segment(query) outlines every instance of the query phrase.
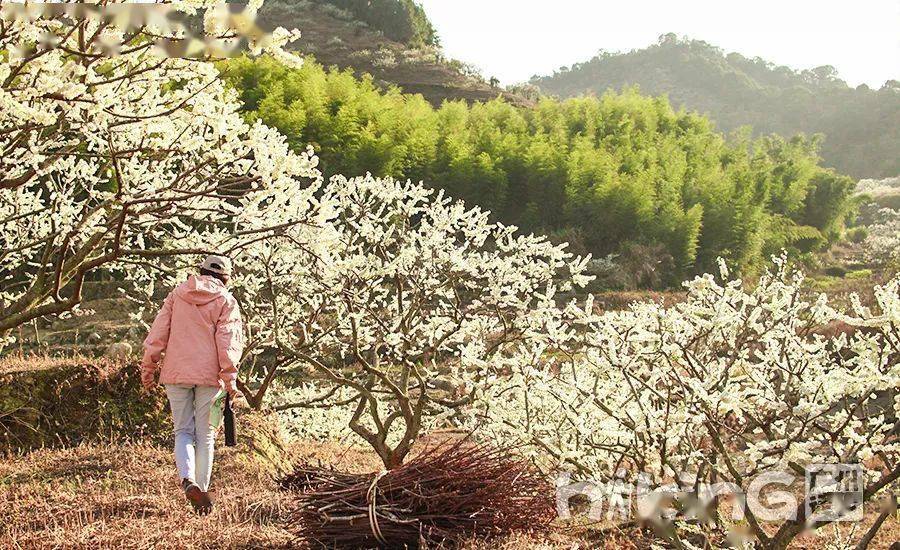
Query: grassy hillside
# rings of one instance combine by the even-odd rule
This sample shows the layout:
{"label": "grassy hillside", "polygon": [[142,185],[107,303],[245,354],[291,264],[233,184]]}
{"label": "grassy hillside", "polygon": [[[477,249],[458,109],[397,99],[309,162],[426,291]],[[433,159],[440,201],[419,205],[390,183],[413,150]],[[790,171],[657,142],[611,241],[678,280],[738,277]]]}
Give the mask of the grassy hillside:
{"label": "grassy hillside", "polygon": [[403,92],[422,94],[432,105],[439,106],[444,100],[488,101],[499,96],[515,104],[529,104],[528,100],[492,85],[471,67],[458,61],[446,59],[437,44],[433,31],[415,29],[431,29],[423,12],[411,10],[424,20],[408,29],[401,23],[407,15],[398,13],[394,19],[386,16],[379,18],[369,16],[359,9],[353,10],[338,7],[345,5],[351,8],[357,3],[349,0],[275,0],[265,2],[258,19],[265,28],[280,26],[300,29],[304,36],[296,45],[300,52],[312,57],[324,66],[352,70],[358,77],[369,73],[382,89],[397,85]]}
{"label": "grassy hillside", "polygon": [[727,53],[705,42],[677,38],[672,34],[663,36],[657,44],[644,49],[619,54],[603,53],[589,61],[561,69],[551,76],[537,77],[532,81],[546,93],[567,97],[636,85],[645,93],[668,96],[674,105],[706,113],[725,131],[751,124],[756,132],[789,135],[797,133],[824,133],[826,138],[820,151],[826,165],[856,177],[891,177],[900,172],[900,83],[891,81],[877,91],[864,85],[854,89],[839,78],[833,67],[826,66],[799,72],[757,58],[749,59],[737,53]]}

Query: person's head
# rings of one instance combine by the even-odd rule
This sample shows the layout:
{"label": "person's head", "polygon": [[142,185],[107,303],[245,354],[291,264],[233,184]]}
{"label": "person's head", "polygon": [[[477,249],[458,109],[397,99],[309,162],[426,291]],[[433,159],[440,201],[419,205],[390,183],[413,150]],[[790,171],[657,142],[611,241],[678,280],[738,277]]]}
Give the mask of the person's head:
{"label": "person's head", "polygon": [[199,269],[200,275],[214,277],[226,285],[230,282],[231,272],[231,261],[226,257],[218,255],[209,255],[204,260]]}

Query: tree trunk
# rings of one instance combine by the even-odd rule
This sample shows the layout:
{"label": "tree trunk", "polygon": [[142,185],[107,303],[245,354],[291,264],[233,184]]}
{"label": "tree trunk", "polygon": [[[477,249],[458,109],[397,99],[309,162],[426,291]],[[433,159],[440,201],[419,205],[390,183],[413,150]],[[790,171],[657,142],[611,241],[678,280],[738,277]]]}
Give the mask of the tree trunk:
{"label": "tree trunk", "polygon": [[391,470],[398,467],[402,465],[405,457],[398,454],[390,450],[386,455],[381,457],[386,470]]}
{"label": "tree trunk", "polygon": [[410,451],[412,443],[417,439],[419,432],[419,426],[417,424],[411,427],[408,426],[400,443],[392,449],[384,442],[387,434],[379,434],[382,444],[374,447],[382,461],[385,469],[390,470],[402,466]]}

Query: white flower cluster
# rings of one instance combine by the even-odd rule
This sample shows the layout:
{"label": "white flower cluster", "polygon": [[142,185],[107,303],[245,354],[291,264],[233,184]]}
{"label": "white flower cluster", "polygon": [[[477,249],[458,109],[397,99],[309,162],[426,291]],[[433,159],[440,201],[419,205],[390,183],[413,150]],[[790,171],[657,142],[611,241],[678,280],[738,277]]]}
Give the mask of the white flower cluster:
{"label": "white flower cluster", "polygon": [[[260,124],[251,127],[241,116],[235,92],[226,88],[212,63],[169,57],[152,46],[154,29],[117,27],[117,19],[22,17],[6,3],[0,9],[3,25],[0,41],[0,277],[0,333],[39,315],[62,313],[78,303],[85,274],[98,267],[111,266],[149,291],[161,256],[174,252],[226,251],[262,236],[268,229],[307,218],[320,176],[313,153],[293,154],[280,134]],[[296,36],[281,30],[259,47],[272,51]]]}
{"label": "white flower cluster", "polygon": [[881,264],[889,264],[900,261],[900,211],[882,207],[876,214],[876,218],[871,225],[866,227],[868,234],[863,244],[864,252],[867,260]]}
{"label": "white flower cluster", "polygon": [[[234,287],[248,321],[248,355],[263,352],[313,372],[306,385],[282,396],[279,404],[315,412],[297,415],[300,433],[317,439],[348,427],[373,447],[388,467],[399,464],[423,430],[446,424],[468,427],[484,438],[525,445],[540,463],[567,466],[586,476],[610,476],[621,469],[668,478],[686,470],[738,483],[759,472],[813,462],[899,461],[900,445],[891,433],[900,402],[890,396],[900,385],[900,278],[875,290],[875,312],[856,304],[850,315],[830,308],[824,297],[810,302],[802,291],[802,277],[788,269],[783,258],[749,290],[722,266],[720,279],[705,275],[687,283],[687,300],[674,306],[639,302],[626,311],[597,313],[591,300],[562,304],[561,294],[589,282],[589,258],[577,258],[540,236],[524,235],[421,185],[368,176],[322,182],[313,151],[295,155],[275,129],[244,122],[234,93],[225,88],[212,64],[161,56],[141,37],[128,37],[114,22],[5,18],[0,41],[0,336],[29,319],[73,310],[80,299],[80,286],[90,269],[111,268],[149,296],[163,268],[169,284],[184,275],[158,258],[213,250],[230,255],[240,269]],[[297,35],[279,31],[264,48],[276,48]],[[214,3],[184,2],[185,10]]]}
{"label": "white flower cluster", "polygon": [[237,293],[262,298],[246,308],[254,339],[261,347],[275,347],[316,372],[316,378],[326,386],[337,386],[350,393],[351,406],[357,409],[349,425],[386,456],[395,452],[385,446],[388,439],[399,441],[396,456],[400,460],[418,434],[470,401],[495,364],[510,360],[518,348],[531,343],[536,332],[544,339],[560,328],[552,322],[559,314],[555,304],[556,292],[590,280],[582,273],[589,259],[574,258],[561,246],[554,246],[542,237],[518,234],[515,228],[489,222],[488,213],[454,201],[419,184],[367,177],[349,179],[337,176],[320,190],[315,224],[296,224],[278,235],[242,250],[236,262],[255,275],[238,281]]}
{"label": "white flower cluster", "polygon": [[855,195],[868,195],[874,197],[882,195],[896,194],[900,188],[900,177],[888,178],[878,180],[874,179],[863,179],[859,181],[855,189]]}
{"label": "white flower cluster", "polygon": [[611,479],[621,470],[651,474],[658,480],[671,479],[685,471],[742,484],[753,475],[775,469],[790,469],[812,463],[858,463],[876,456],[895,466],[900,456],[900,442],[891,434],[900,410],[900,400],[892,399],[900,385],[900,278],[876,290],[877,312],[858,306],[848,315],[828,307],[824,295],[812,302],[803,298],[802,276],[789,270],[783,258],[777,258],[776,267],[748,291],[739,279],[720,283],[709,274],[687,283],[688,299],[670,308],[654,303],[636,303],[628,311],[594,314],[590,301],[582,308],[568,307],[577,335],[560,348],[545,348],[528,360],[503,364],[470,413],[469,425],[483,436],[524,444],[548,467],[567,467],[583,475]]}

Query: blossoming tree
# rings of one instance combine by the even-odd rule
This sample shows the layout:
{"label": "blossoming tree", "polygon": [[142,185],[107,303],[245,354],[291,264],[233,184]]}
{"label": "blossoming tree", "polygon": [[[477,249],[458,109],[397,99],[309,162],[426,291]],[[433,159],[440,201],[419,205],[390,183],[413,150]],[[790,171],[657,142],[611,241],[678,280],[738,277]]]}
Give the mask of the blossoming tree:
{"label": "blossoming tree", "polygon": [[[77,308],[87,274],[100,268],[114,269],[146,291],[152,289],[150,274],[169,265],[158,258],[213,250],[232,255],[245,273],[235,282],[252,332],[247,352],[277,350],[254,398],[257,404],[269,385],[287,366],[308,366],[314,380],[280,409],[314,407],[347,412],[346,425],[371,445],[388,469],[401,464],[419,434],[446,419],[470,428],[480,437],[529,445],[537,460],[565,466],[584,476],[612,477],[620,470],[679,480],[686,471],[696,480],[724,480],[747,492],[753,477],[782,468],[795,472],[814,462],[867,464],[865,499],[873,498],[900,477],[900,448],[892,421],[900,411],[900,400],[885,401],[885,392],[900,385],[900,279],[877,289],[875,312],[856,304],[850,315],[804,297],[801,278],[781,264],[748,291],[739,279],[721,283],[708,275],[689,282],[686,302],[669,308],[653,303],[637,304],[627,311],[595,314],[591,301],[559,307],[559,294],[586,283],[586,261],[545,240],[489,221],[487,214],[415,184],[364,177],[321,182],[313,153],[293,154],[279,134],[261,124],[248,125],[239,114],[236,96],[221,83],[214,66],[200,59],[172,58],[159,49],[160,36],[176,44],[183,35],[159,22],[127,25],[118,18],[36,16],[5,2],[0,10],[0,335],[24,322]],[[769,533],[751,508],[746,517],[756,538],[766,547],[784,548],[807,523],[804,509]],[[236,40],[236,20],[207,14],[204,28],[211,39]],[[250,42],[292,62],[278,47],[295,35],[282,31]],[[861,329],[826,339],[815,329],[838,320]]]}
{"label": "blossoming tree", "polygon": [[328,223],[313,232],[303,225],[246,251],[242,263],[265,275],[263,286],[254,292],[269,299],[268,307],[258,309],[256,323],[287,356],[311,368],[322,394],[316,402],[329,407],[338,401],[352,408],[348,426],[374,448],[388,469],[400,464],[424,428],[469,402],[487,376],[487,369],[532,341],[534,332],[547,324],[543,316],[555,312],[554,293],[587,281],[581,273],[587,260],[577,259],[541,237],[517,235],[515,229],[489,222],[487,213],[453,201],[420,185],[365,177],[350,179],[336,177],[322,190],[321,209],[332,213]]}
{"label": "blossoming tree", "polygon": [[863,243],[864,259],[879,265],[885,265],[889,267],[896,267],[900,258],[900,211],[888,208],[882,208],[877,211],[873,223],[867,227],[868,234]]}
{"label": "blossoming tree", "polygon": [[[626,311],[595,314],[590,303],[582,310],[570,305],[568,311],[578,328],[573,339],[558,348],[558,364],[547,366],[546,355],[522,362],[502,383],[488,384],[473,413],[480,433],[508,441],[526,441],[535,453],[584,476],[609,481],[624,472],[633,480],[638,473],[649,475],[656,483],[689,481],[684,491],[691,493],[697,483],[726,482],[750,495],[753,481],[768,472],[789,472],[802,478],[805,466],[816,463],[865,464],[868,468],[864,495],[868,501],[900,479],[900,443],[894,430],[900,407],[900,396],[891,400],[889,390],[900,387],[900,278],[876,290],[877,310],[873,312],[857,303],[852,316],[831,309],[823,297],[809,302],[802,291],[802,277],[790,271],[781,258],[776,269],[747,291],[739,279],[720,284],[710,275],[687,282],[687,301],[669,308],[653,303],[636,304]],[[784,548],[803,529],[828,523],[809,520],[801,503],[792,518],[778,522],[774,534],[763,529],[752,505],[745,513],[753,534],[764,548]],[[836,319],[861,328],[852,334],[824,337],[816,329]]]}
{"label": "blossoming tree", "polygon": [[[236,250],[284,225],[304,220],[312,211],[313,193],[319,178],[313,154],[292,154],[281,136],[261,124],[250,126],[239,116],[237,98],[220,80],[204,49],[198,59],[170,57],[164,47],[183,43],[204,44],[200,39],[190,40],[165,18],[129,18],[127,10],[102,14],[98,9],[119,7],[103,1],[100,6],[32,5],[4,3],[0,10],[0,318],[0,340],[12,328],[39,317],[67,312],[79,306],[85,276],[102,266],[117,270],[147,288],[146,267],[159,267],[158,257],[181,253]],[[210,43],[235,41],[240,38],[222,2],[194,2],[205,7],[206,41]],[[257,35],[252,47],[276,51],[294,35],[281,29],[272,35]],[[183,2],[177,8],[190,14],[196,9]],[[298,61],[285,53],[282,60]]]}

